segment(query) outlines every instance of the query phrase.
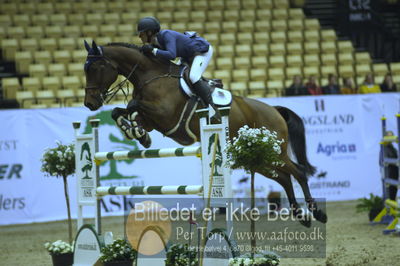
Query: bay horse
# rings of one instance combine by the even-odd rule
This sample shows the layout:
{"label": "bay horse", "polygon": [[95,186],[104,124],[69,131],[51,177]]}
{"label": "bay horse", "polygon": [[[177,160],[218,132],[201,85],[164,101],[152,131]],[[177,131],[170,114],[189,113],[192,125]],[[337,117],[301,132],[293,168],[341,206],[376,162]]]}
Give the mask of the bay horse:
{"label": "bay horse", "polygon": [[[188,139],[188,135],[181,132],[174,134],[167,134],[178,122],[188,98],[179,88],[179,76],[172,74],[171,70],[175,65],[170,62],[163,61],[152,55],[145,55],[140,51],[140,47],[132,44],[113,43],[100,47],[93,41],[92,48],[85,40],[85,47],[88,52],[85,68],[86,83],[84,105],[93,111],[99,109],[115,92],[110,87],[116,80],[119,74],[125,76],[134,86],[132,98],[128,104],[127,108],[115,108],[112,115],[118,126],[125,132],[131,127],[133,134],[124,134],[129,138],[139,138],[143,146],[148,147],[150,143],[147,132],[154,129],[183,145],[191,144],[196,140]],[[231,139],[236,136],[239,128],[245,125],[255,128],[260,128],[264,126],[270,130],[276,131],[279,139],[283,139],[281,158],[285,164],[281,167],[277,167],[278,178],[272,178],[283,187],[287,195],[293,214],[302,225],[311,227],[311,219],[300,208],[296,200],[291,179],[291,174],[299,183],[303,191],[308,208],[312,212],[315,219],[323,223],[327,223],[327,216],[317,205],[310,192],[307,177],[315,173],[315,167],[310,164],[307,158],[306,151],[305,131],[302,119],[290,109],[283,107],[274,107],[253,99],[237,96],[233,96],[229,117],[230,135]],[[195,113],[188,123],[190,129],[198,140],[200,139],[199,128],[199,117]],[[297,163],[293,162],[288,156],[288,143],[290,143],[293,152],[297,159]],[[259,174],[268,177],[268,171],[259,170]]]}

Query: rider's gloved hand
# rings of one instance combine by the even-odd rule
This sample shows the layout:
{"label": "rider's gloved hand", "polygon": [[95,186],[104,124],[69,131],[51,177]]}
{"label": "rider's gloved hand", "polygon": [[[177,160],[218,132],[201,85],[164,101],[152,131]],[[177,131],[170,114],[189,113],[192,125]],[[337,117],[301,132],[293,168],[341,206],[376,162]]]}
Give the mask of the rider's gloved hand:
{"label": "rider's gloved hand", "polygon": [[152,52],[154,48],[153,46],[149,44],[146,44],[141,47],[141,52],[147,55],[152,53]]}

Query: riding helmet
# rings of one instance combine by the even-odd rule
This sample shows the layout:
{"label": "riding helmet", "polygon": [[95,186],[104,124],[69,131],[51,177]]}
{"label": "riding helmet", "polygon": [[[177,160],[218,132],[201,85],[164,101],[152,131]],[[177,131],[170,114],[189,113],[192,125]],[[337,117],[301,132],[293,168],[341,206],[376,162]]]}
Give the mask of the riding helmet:
{"label": "riding helmet", "polygon": [[148,30],[158,32],[160,31],[160,24],[158,20],[156,18],[152,17],[145,17],[139,20],[141,21],[138,22],[137,29],[138,33],[143,32]]}

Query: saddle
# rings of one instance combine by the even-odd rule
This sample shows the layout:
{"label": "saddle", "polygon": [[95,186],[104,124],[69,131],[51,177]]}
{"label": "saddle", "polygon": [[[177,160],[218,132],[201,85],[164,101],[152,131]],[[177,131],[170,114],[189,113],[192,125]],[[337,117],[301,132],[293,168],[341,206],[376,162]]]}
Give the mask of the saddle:
{"label": "saddle", "polygon": [[[232,94],[228,91],[223,89],[223,83],[221,79],[209,79],[202,77],[202,81],[203,80],[207,82],[210,88],[214,104],[218,106],[229,106],[232,101]],[[190,66],[186,64],[176,65],[172,64],[171,72],[175,74],[174,76],[179,76],[179,85],[181,90],[186,96],[190,98],[194,96],[195,97],[200,99],[192,90],[193,85],[189,77],[190,70]]]}
{"label": "saddle", "polygon": [[[172,129],[164,134],[169,137],[180,136],[182,140],[178,142],[183,145],[189,145],[197,141],[196,137],[190,129],[189,124],[195,111],[202,100],[191,89],[193,85],[189,78],[190,68],[188,65],[176,65],[172,64],[171,71],[173,75],[179,77],[179,85],[182,92],[189,98],[186,102],[178,122]],[[205,81],[208,82],[213,100],[214,104],[218,106],[229,106],[232,102],[232,94],[228,91],[223,89],[223,84],[221,79],[207,79],[203,77],[201,78]],[[203,104],[204,108],[205,106],[204,102]]]}

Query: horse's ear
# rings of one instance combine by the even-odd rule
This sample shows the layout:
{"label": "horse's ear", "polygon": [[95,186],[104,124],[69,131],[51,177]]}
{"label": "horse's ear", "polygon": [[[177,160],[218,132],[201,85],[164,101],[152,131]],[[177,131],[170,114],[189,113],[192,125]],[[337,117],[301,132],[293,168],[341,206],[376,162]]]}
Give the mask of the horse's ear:
{"label": "horse's ear", "polygon": [[90,45],[86,42],[88,41],[84,40],[84,44],[87,51],[89,52],[90,49]]}
{"label": "horse's ear", "polygon": [[99,55],[100,53],[100,52],[97,45],[93,39],[92,44],[92,48],[94,52],[94,54],[95,54]]}

